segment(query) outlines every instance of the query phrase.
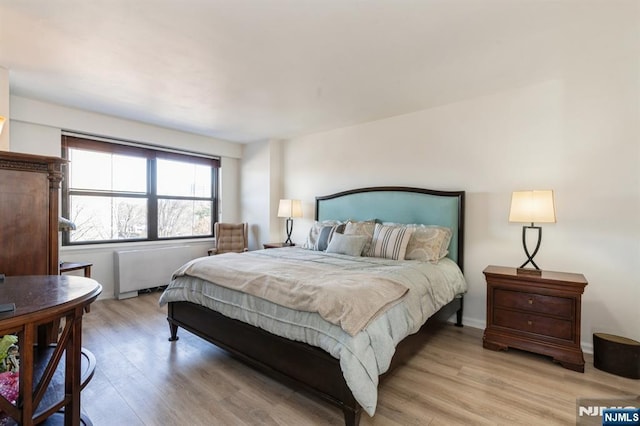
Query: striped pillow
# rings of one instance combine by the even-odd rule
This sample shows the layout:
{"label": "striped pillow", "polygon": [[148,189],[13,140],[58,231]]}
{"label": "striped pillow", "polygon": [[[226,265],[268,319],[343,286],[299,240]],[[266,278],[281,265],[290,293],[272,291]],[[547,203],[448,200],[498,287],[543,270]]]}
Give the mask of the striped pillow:
{"label": "striped pillow", "polygon": [[321,230],[324,226],[331,226],[338,225],[342,222],[335,220],[326,220],[324,221],[315,221],[309,231],[306,242],[303,244],[303,248],[314,250],[316,245],[319,234]]}
{"label": "striped pillow", "polygon": [[331,241],[335,233],[341,233],[344,228],[344,225],[334,225],[332,226],[323,226],[320,230],[315,244],[312,250],[319,251],[326,251],[330,241]]}
{"label": "striped pillow", "polygon": [[404,259],[408,243],[413,232],[413,229],[402,226],[387,226],[376,223],[370,250],[368,256],[397,260]]}

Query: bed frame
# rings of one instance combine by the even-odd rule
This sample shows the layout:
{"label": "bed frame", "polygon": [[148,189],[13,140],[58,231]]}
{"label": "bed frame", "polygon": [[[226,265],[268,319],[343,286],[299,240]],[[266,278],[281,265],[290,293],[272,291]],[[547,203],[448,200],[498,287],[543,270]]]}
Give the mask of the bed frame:
{"label": "bed frame", "polygon": [[[201,306],[187,302],[169,302],[168,307],[168,320],[171,334],[170,341],[178,341],[177,330],[181,327],[220,347],[256,369],[294,388],[302,390],[319,397],[338,407],[343,411],[346,425],[359,425],[362,408],[354,398],[343,377],[339,361],[320,348],[282,338],[259,328],[225,316]],[[433,224],[451,227],[453,234],[448,256],[463,267],[464,216],[464,191],[441,191],[404,187],[374,187],[352,190],[316,198],[316,220],[334,219],[343,220],[351,219],[358,220],[377,219],[384,222]],[[429,337],[455,314],[457,326],[462,326],[463,299],[461,295],[442,308],[427,321],[417,333],[409,336],[399,343],[389,369],[381,379],[423,347]]]}

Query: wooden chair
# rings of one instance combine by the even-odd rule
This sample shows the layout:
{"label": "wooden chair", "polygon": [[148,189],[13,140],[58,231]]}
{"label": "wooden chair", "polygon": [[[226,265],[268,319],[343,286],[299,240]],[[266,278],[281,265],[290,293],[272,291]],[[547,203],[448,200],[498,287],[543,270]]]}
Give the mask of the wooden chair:
{"label": "wooden chair", "polygon": [[226,223],[220,223],[216,222],[214,225],[215,247],[208,250],[208,254],[211,255],[220,254],[230,252],[243,252],[248,251],[248,223],[240,223],[236,224]]}

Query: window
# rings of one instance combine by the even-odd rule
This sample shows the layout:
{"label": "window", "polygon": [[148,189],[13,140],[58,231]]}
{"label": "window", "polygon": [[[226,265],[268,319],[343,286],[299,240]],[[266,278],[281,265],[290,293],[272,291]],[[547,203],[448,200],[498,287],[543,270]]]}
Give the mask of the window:
{"label": "window", "polygon": [[63,185],[62,214],[76,223],[76,230],[63,233],[63,245],[124,241],[159,240],[213,236],[213,224],[217,219],[217,189],[219,160],[192,154],[167,151],[144,146],[105,142],[64,135],[62,143],[62,156],[69,160]]}

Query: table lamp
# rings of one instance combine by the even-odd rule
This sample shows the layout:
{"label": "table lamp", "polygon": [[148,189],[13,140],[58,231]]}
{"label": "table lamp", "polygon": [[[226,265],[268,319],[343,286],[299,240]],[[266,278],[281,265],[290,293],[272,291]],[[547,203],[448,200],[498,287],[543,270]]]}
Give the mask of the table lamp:
{"label": "table lamp", "polygon": [[292,218],[297,217],[302,217],[301,200],[281,199],[279,203],[278,213],[278,217],[286,218],[286,225],[287,239],[284,244],[288,246],[294,245],[291,240],[291,235],[293,228],[293,222]]}
{"label": "table lamp", "polygon": [[[530,225],[523,225],[522,232],[522,236],[523,246],[527,259],[517,270],[518,274],[524,274],[541,275],[540,269],[533,259],[538,252],[541,244],[542,228],[533,224],[538,223],[556,223],[553,190],[531,190],[529,191],[517,191],[513,192],[509,217],[509,222],[519,222],[530,223]],[[532,253],[528,250],[526,234],[529,229],[537,231],[537,243]],[[530,263],[535,269],[525,267]]]}

